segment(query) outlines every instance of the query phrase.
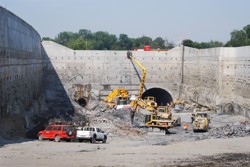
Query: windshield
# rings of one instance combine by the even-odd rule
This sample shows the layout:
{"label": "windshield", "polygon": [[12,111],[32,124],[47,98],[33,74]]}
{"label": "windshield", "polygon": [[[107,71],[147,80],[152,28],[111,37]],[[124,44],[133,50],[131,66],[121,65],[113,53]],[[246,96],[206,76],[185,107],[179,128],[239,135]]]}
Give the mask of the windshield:
{"label": "windshield", "polygon": [[63,132],[64,131],[72,130],[73,129],[69,126],[64,126],[63,128]]}

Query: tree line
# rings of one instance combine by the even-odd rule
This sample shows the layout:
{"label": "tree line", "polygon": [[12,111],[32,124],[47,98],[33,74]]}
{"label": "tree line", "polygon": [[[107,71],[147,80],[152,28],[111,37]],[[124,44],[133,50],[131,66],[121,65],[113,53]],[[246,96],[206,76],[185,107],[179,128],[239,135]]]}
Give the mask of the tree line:
{"label": "tree line", "polygon": [[187,46],[200,49],[206,48],[223,47],[235,47],[246,46],[250,45],[250,24],[246,26],[241,30],[235,30],[230,33],[231,38],[230,39],[229,41],[224,44],[222,43],[224,42],[215,41],[211,40],[210,42],[195,42],[189,39],[187,39],[183,40],[182,44],[185,46]]}
{"label": "tree line", "polygon": [[[49,37],[44,37],[43,40],[51,40],[56,42],[60,44],[75,50],[129,50],[142,49],[146,45],[150,45],[152,49],[157,49],[164,50],[171,49],[175,46],[173,42],[169,42],[167,38],[163,39],[162,37],[158,37],[154,39],[150,38],[151,37],[144,36],[136,38],[131,38],[124,34],[120,34],[117,38],[117,36],[104,31],[92,32],[86,29],[81,29],[77,32],[73,32],[65,31],[60,33],[53,39],[47,38]],[[241,30],[235,30],[230,33],[231,37],[229,41],[224,44],[223,42],[217,41],[212,40],[208,42],[195,42],[190,39],[186,39],[181,42],[185,46],[201,49],[205,48],[222,47],[234,47],[245,46],[250,45],[250,24],[246,26]]]}
{"label": "tree line", "polygon": [[158,37],[154,39],[150,38],[151,37],[144,36],[137,38],[130,38],[125,34],[121,34],[117,37],[116,35],[110,34],[108,32],[100,31],[92,33],[90,30],[84,29],[80,29],[79,32],[74,33],[72,32],[67,32],[67,31],[59,33],[54,39],[47,38],[43,38],[43,40],[52,40],[58,43],[75,50],[128,50],[141,49],[146,45],[150,45],[152,49],[170,49],[174,47],[174,43],[162,38],[163,37]]}

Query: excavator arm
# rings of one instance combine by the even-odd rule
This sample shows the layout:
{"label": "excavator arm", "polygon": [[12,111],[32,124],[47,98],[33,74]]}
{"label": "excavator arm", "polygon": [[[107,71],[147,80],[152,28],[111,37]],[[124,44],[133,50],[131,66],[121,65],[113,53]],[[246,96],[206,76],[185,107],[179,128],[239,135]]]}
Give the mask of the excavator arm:
{"label": "excavator arm", "polygon": [[115,98],[119,96],[122,97],[128,97],[128,91],[127,90],[123,88],[118,88],[120,89],[116,89],[111,92],[104,100],[104,101],[108,102],[112,102]]}
{"label": "excavator arm", "polygon": [[117,103],[121,100],[128,99],[128,94],[129,94],[127,90],[123,88],[120,88],[113,90],[109,95],[105,97],[104,101],[109,108],[113,108],[117,106],[118,105]]}
{"label": "excavator arm", "polygon": [[141,80],[139,92],[139,94],[138,98],[142,98],[143,90],[144,85],[146,76],[146,68],[132,56],[132,52],[128,51],[127,54],[127,58],[132,60],[134,62],[142,69],[143,73]]}

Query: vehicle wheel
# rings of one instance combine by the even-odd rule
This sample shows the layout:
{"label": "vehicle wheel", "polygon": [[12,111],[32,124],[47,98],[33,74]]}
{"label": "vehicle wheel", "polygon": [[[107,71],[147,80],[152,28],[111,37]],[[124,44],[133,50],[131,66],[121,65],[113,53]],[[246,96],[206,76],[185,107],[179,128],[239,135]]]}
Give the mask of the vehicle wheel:
{"label": "vehicle wheel", "polygon": [[56,142],[60,142],[60,136],[58,135],[56,135],[54,139]]}
{"label": "vehicle wheel", "polygon": [[91,143],[95,143],[96,141],[96,136],[94,135],[90,140]]}
{"label": "vehicle wheel", "polygon": [[73,131],[72,130],[68,130],[67,133],[69,136],[73,135]]}
{"label": "vehicle wheel", "polygon": [[41,141],[43,140],[43,135],[41,133],[38,137],[38,140]]}
{"label": "vehicle wheel", "polygon": [[206,132],[208,132],[210,127],[208,126],[210,125],[207,125]]}
{"label": "vehicle wheel", "polygon": [[178,124],[176,125],[181,126],[181,118],[178,118]]}
{"label": "vehicle wheel", "polygon": [[104,138],[102,142],[105,143],[106,143],[107,139],[107,137],[105,135]]}

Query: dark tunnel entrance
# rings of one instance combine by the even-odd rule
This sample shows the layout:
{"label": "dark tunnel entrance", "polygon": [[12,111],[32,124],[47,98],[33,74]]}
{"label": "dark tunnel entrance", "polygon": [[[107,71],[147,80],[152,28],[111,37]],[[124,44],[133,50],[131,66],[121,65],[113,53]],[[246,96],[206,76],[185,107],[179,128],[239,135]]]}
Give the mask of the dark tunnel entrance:
{"label": "dark tunnel entrance", "polygon": [[170,104],[171,101],[173,101],[173,99],[170,93],[163,89],[159,88],[152,88],[147,90],[143,93],[142,97],[143,99],[148,96],[152,96],[156,98],[156,103],[157,101],[158,106],[166,106],[168,102]]}
{"label": "dark tunnel entrance", "polygon": [[85,107],[87,104],[87,102],[85,98],[79,98],[77,101],[79,105],[82,105],[80,106]]}

